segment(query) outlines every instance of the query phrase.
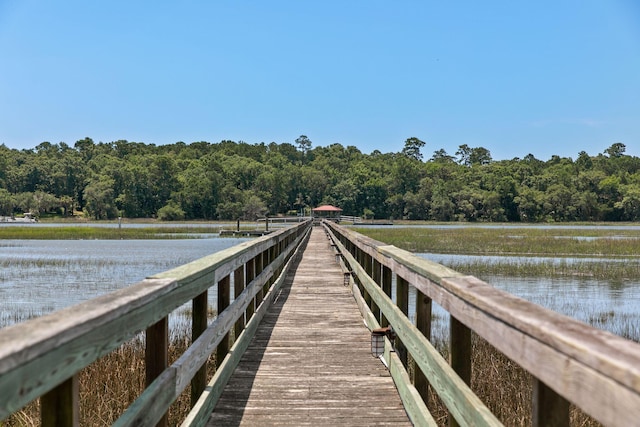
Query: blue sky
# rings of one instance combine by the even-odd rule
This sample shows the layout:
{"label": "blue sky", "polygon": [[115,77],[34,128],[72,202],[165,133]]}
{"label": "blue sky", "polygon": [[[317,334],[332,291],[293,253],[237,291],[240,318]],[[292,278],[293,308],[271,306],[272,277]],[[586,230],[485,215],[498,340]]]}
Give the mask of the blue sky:
{"label": "blue sky", "polygon": [[640,156],[640,3],[634,0],[478,1],[216,1],[76,1],[0,0],[0,143],[12,148],[32,148],[44,141],[73,143],[87,136],[104,143],[121,139],[158,144],[199,141],[292,142],[301,134],[307,135],[316,147],[336,143],[355,146],[364,152],[400,152],[407,138],[416,136],[427,143],[422,151],[426,160],[441,147],[453,155],[461,144],[489,149],[495,161],[532,154],[543,161],[555,154],[575,158],[583,150],[594,156],[618,141],[626,145],[628,154]]}

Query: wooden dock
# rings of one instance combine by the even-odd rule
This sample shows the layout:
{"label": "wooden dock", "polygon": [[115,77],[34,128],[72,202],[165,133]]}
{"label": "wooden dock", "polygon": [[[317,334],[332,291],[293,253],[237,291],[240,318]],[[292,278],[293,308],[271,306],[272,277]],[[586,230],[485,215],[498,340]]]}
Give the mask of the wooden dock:
{"label": "wooden dock", "polygon": [[299,264],[290,274],[279,295],[262,322],[252,342],[228,384],[209,421],[209,426],[228,426],[309,425],[318,426],[411,425],[389,372],[381,362],[370,354],[370,332],[365,326],[349,288],[343,285],[343,275],[336,262],[328,240],[320,227],[314,227],[307,247]]}

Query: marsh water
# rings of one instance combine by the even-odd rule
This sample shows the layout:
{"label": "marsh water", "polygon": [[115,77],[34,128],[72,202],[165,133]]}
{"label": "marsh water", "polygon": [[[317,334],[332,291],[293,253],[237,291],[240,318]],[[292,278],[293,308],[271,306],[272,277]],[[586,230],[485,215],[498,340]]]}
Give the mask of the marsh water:
{"label": "marsh water", "polygon": [[[247,239],[225,238],[213,235],[199,235],[197,239],[139,240],[0,240],[0,328],[57,310],[133,284],[151,275],[167,270],[240,243]],[[484,276],[478,275],[479,278],[501,289],[545,307],[620,335],[640,340],[640,278],[636,277],[613,281],[602,281],[587,277],[568,277],[564,278]],[[499,262],[546,262],[550,258],[469,256],[462,255],[418,254],[424,258],[447,265],[480,261],[484,263]],[[448,315],[442,308],[434,307],[434,335],[446,334]],[[589,261],[613,262],[608,258],[597,258]],[[616,259],[620,262],[639,262],[638,259]],[[216,298],[214,288],[209,298]],[[562,262],[572,262],[567,258],[561,258]]]}
{"label": "marsh water", "polygon": [[214,234],[195,239],[137,240],[0,240],[0,328],[88,300],[135,283],[151,275],[159,273],[238,244],[247,239],[222,238]]}
{"label": "marsh water", "polygon": [[[640,340],[640,278],[604,281],[582,276],[555,278],[547,277],[514,277],[490,275],[485,276],[477,275],[482,280],[500,289],[549,309],[619,335],[636,340]],[[481,261],[485,263],[500,262],[521,262],[529,264],[533,262],[548,262],[550,258],[530,257],[453,255],[449,254],[417,254],[423,258],[449,266],[467,262],[472,264]],[[448,313],[434,304],[434,334],[446,334],[448,322]],[[578,259],[558,258],[558,262],[570,263],[574,262],[579,263],[587,260],[591,262],[639,262],[638,260],[599,258]]]}

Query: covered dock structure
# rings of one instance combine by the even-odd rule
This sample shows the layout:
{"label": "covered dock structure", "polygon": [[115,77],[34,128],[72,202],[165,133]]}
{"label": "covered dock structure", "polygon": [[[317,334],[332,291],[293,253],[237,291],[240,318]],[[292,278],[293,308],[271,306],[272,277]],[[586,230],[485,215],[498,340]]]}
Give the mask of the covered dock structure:
{"label": "covered dock structure", "polygon": [[340,222],[341,215],[343,210],[340,208],[330,205],[322,205],[312,209],[312,215],[314,220],[314,224],[318,223],[319,224],[321,220],[329,220],[338,223]]}

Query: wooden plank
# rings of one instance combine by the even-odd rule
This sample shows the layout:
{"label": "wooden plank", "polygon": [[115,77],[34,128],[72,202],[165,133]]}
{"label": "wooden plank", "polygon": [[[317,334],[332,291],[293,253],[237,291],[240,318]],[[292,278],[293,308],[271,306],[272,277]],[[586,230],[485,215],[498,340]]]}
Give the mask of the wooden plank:
{"label": "wooden plank", "polygon": [[[450,315],[450,338],[449,342],[450,354],[450,364],[452,368],[464,383],[471,386],[471,333],[470,329],[460,322],[454,317]],[[459,427],[460,425],[454,416],[449,416],[449,427]]]}
{"label": "wooden plank", "polygon": [[[403,278],[397,275],[396,282],[396,307],[406,316],[408,316],[409,296],[409,283]],[[396,340],[395,345],[396,351],[405,368],[408,366],[408,355],[407,350],[399,336]]]}
{"label": "wooden plank", "polygon": [[283,229],[271,234],[248,241],[232,247],[164,272],[151,276],[151,278],[175,278],[179,283],[196,281],[204,277],[209,277],[212,273],[216,276],[211,278],[213,282],[217,282],[234,271],[238,267],[245,264],[251,259],[256,257],[275,244],[284,237],[296,233],[300,230],[308,226],[308,222],[304,222],[290,228]]}
{"label": "wooden plank", "polygon": [[[384,360],[388,361],[389,370],[397,389],[406,412],[413,424],[420,426],[433,426],[437,425],[426,405],[426,401],[420,394],[418,389],[412,385],[411,381],[397,353],[390,351],[391,345],[388,339],[385,339],[385,344],[386,350],[384,356]],[[372,330],[380,327],[377,320],[373,314],[368,308],[357,286],[353,286],[352,290],[355,300],[368,328]]]}
{"label": "wooden plank", "polygon": [[143,427],[150,427],[154,426],[161,421],[166,410],[175,398],[174,394],[176,379],[176,370],[170,367],[166,370],[158,377],[154,381],[149,387],[144,390],[140,397],[129,406],[123,415],[117,419],[113,426],[116,427],[126,427],[130,426]]}
{"label": "wooden plank", "polygon": [[[424,335],[427,340],[431,341],[431,329],[432,307],[432,302],[431,298],[427,297],[420,291],[416,289],[415,313],[416,311],[416,328]],[[428,402],[428,382],[423,372],[419,369],[415,369],[414,376],[414,386],[421,396],[424,402]]]}
{"label": "wooden plank", "polygon": [[542,382],[534,378],[533,385],[532,422],[532,427],[568,427],[570,418],[570,406],[568,401],[556,393]]}
{"label": "wooden plank", "polygon": [[[208,291],[205,291],[192,300],[192,342],[195,342],[207,328],[208,296]],[[190,393],[191,397],[191,405],[193,406],[198,399],[200,394],[204,391],[207,381],[207,367],[205,362],[196,373],[191,381],[191,389]]]}
{"label": "wooden plank", "polygon": [[[342,272],[335,263],[329,244],[320,229],[314,227],[310,240],[292,280],[288,280],[275,298],[271,309],[266,314],[258,330],[214,410],[209,425],[246,423],[257,425],[295,424],[300,425],[347,425],[384,423],[388,419],[410,425],[389,373],[379,361],[371,356],[369,347],[370,337],[348,288],[343,286]],[[372,405],[364,402],[377,402]]]}
{"label": "wooden plank", "polygon": [[363,268],[355,262],[354,257],[347,253],[345,256],[350,266],[388,319],[395,332],[405,345],[416,363],[429,379],[433,388],[449,410],[461,424],[481,426],[498,426],[502,425],[498,420],[443,359],[438,352],[407,318],[404,314],[365,273]]}
{"label": "wooden plank", "polygon": [[[230,276],[226,276],[218,282],[218,290],[217,313],[222,313],[230,305]],[[226,332],[217,346],[216,353],[216,361],[222,361],[226,355],[230,347],[229,338],[229,332]]]}
{"label": "wooden plank", "polygon": [[0,330],[0,380],[0,419],[4,418],[51,389],[100,357],[116,348],[142,330],[164,317],[164,311],[155,308],[175,307],[177,303],[172,302],[171,295],[177,286],[176,281],[166,280],[146,280],[135,285],[63,310]]}
{"label": "wooden plank", "polygon": [[74,427],[79,425],[79,386],[78,375],[73,376],[41,397],[40,403],[41,423],[42,427]]}
{"label": "wooden plank", "polygon": [[[186,387],[199,368],[214,350],[233,326],[238,317],[243,314],[247,306],[269,278],[276,266],[287,258],[284,252],[274,263],[266,266],[258,277],[253,280],[230,306],[216,317],[212,323],[188,349],[167,369],[159,376],[127,410],[118,421],[124,424],[141,422],[146,423],[155,419],[158,411],[166,411],[169,406]],[[154,414],[143,415],[146,410],[156,411]],[[295,247],[291,246],[286,251],[292,251]],[[294,242],[295,245],[302,237]]]}
{"label": "wooden plank", "polygon": [[[458,320],[467,325],[500,351],[520,365],[557,392],[605,425],[632,425],[640,416],[640,388],[638,384],[637,370],[640,365],[640,345],[614,336],[608,340],[598,339],[609,334],[602,331],[593,331],[593,335],[588,333],[593,328],[509,295],[504,295],[496,289],[473,277],[442,279],[446,286],[460,291],[465,288],[464,294],[474,293],[476,303],[484,305],[490,301],[504,306],[489,310],[483,306],[482,310],[441,287],[432,288],[438,293],[436,300],[447,310],[456,313]],[[528,321],[529,326],[521,330],[505,322],[514,317],[520,318],[513,322],[521,324]],[[584,329],[584,343],[576,339],[579,329]],[[551,321],[566,322],[567,332]],[[629,364],[634,355],[629,352],[637,348],[635,356],[639,364]],[[590,353],[596,342],[600,348]],[[621,345],[615,347],[608,346],[616,341]],[[586,354],[575,354],[580,347]],[[603,353],[607,347],[610,352],[606,358]],[[619,378],[626,370],[628,377]],[[576,346],[564,345],[572,342]],[[505,316],[504,311],[512,312]]]}
{"label": "wooden plank", "polygon": [[[234,271],[234,300],[240,296],[245,287],[245,264]],[[241,315],[238,319],[235,325],[234,330],[234,336],[236,340],[239,337],[243,330],[245,326],[245,316]]]}
{"label": "wooden plank", "polygon": [[[174,364],[177,368],[177,396],[186,386],[195,373],[195,370],[205,362],[232,327],[234,327],[236,320],[246,311],[247,307],[252,304],[256,294],[261,291],[264,284],[272,274],[277,265],[283,262],[286,258],[286,251],[276,259],[273,264],[267,266],[255,279],[251,281],[240,295],[229,307],[219,314],[207,329],[178,359]],[[288,250],[292,250],[291,246]]]}
{"label": "wooden plank", "polygon": [[[160,376],[168,366],[168,318],[166,317],[147,328],[145,340],[146,345],[145,350],[145,369],[146,387],[150,386],[156,378]],[[168,408],[161,412],[163,414],[157,422],[157,427],[163,427],[168,425]]]}
{"label": "wooden plank", "polygon": [[[371,245],[363,249],[375,256],[381,263],[404,277],[418,289],[437,302],[462,322],[471,328],[500,351],[533,374],[555,391],[563,396],[603,423],[609,425],[630,425],[640,417],[640,345],[607,332],[596,329],[569,318],[547,310],[494,288],[476,278],[466,277],[459,273],[422,259],[398,248],[366,242]],[[339,234],[355,236],[354,232],[330,225]]]}
{"label": "wooden plank", "polygon": [[[149,279],[129,287],[63,310],[0,330],[0,385],[0,420],[18,410],[32,400],[50,390],[57,384],[72,376],[79,370],[116,348],[140,332],[164,317],[173,310],[202,292],[210,286],[211,280],[201,277],[188,283],[179,283],[171,278]],[[297,235],[299,226],[281,231],[263,240],[257,240],[260,249],[269,242],[277,243],[281,236]],[[225,254],[229,256],[238,253],[232,251]],[[220,258],[213,258],[227,266]]]}
{"label": "wooden plank", "polygon": [[[182,427],[191,426],[198,427],[206,424],[226,385],[254,336],[257,329],[264,316],[271,304],[275,295],[284,282],[287,273],[295,261],[292,257],[287,263],[283,269],[283,273],[277,278],[265,301],[251,318],[246,327],[242,332],[224,359],[220,364],[206,391],[202,393],[198,401],[181,425]],[[253,296],[251,296],[242,306],[253,302]],[[301,250],[296,241],[296,254],[300,252]]]}

